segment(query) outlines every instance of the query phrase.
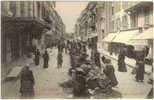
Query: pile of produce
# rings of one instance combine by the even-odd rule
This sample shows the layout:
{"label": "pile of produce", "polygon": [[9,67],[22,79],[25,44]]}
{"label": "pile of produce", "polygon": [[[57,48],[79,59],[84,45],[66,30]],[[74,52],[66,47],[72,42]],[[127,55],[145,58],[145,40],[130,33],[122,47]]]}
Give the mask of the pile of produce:
{"label": "pile of produce", "polygon": [[[93,59],[89,60],[88,59],[87,60],[88,56],[86,53],[85,46],[76,46],[72,45],[72,49],[71,47],[69,54],[70,52],[71,67],[68,72],[68,74],[70,77],[71,78],[59,85],[62,87],[64,88],[62,89],[68,89],[72,90],[71,92],[75,97],[84,96],[88,96],[92,97],[97,95],[99,94],[108,95],[113,93],[112,88],[111,80],[107,77],[103,70],[104,67],[100,67],[96,66],[95,61]],[[106,58],[102,58],[103,61]]]}
{"label": "pile of produce", "polygon": [[86,55],[73,55],[72,60],[73,63],[71,64],[72,66],[69,70],[69,75],[71,78],[71,79],[61,84],[62,87],[67,88],[72,88],[73,92],[72,90],[74,96],[80,96],[84,95],[91,96],[99,93],[99,92],[108,94],[111,93],[112,88],[110,79],[107,77],[106,76],[100,68],[93,63],[94,62],[90,60],[86,60]]}

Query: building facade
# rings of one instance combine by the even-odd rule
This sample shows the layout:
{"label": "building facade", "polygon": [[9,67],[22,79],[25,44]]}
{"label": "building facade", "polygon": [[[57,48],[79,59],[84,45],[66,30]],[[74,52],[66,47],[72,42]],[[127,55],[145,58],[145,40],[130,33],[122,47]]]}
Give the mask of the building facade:
{"label": "building facade", "polygon": [[87,40],[88,36],[88,34],[95,33],[96,31],[96,8],[97,2],[92,2],[88,3],[87,7],[82,11],[80,16],[77,21],[75,27],[75,33],[79,36],[80,36],[82,40]]}
{"label": "building facade", "polygon": [[136,28],[141,27],[145,28],[146,27],[153,25],[153,21],[149,21],[152,20],[153,20],[153,3],[151,2],[142,2],[138,1],[134,2],[124,2],[121,1],[117,2],[112,2],[112,22],[111,26],[112,26],[110,30],[112,30],[112,32],[115,32],[119,30],[124,30]]}
{"label": "building facade", "polygon": [[19,58],[25,55],[29,55],[29,53],[33,52],[36,48],[41,49],[41,43],[43,46],[43,42],[44,40],[42,37],[44,36],[41,34],[45,34],[48,31],[52,29],[55,29],[52,27],[57,27],[59,28],[54,30],[55,33],[62,34],[62,33],[64,29],[58,29],[60,28],[61,28],[60,25],[63,26],[65,25],[62,22],[62,21],[54,9],[55,7],[55,2],[43,1],[2,1],[1,4],[1,22],[2,28],[1,26],[2,38],[2,64],[6,64],[10,62],[14,61]]}
{"label": "building facade", "polygon": [[76,23],[75,28],[75,32],[77,35],[77,37],[81,37],[81,40],[85,40],[93,38],[95,38],[94,41],[92,40],[91,42],[97,42],[99,48],[100,48],[102,39],[107,35],[104,34],[107,34],[110,30],[110,23],[109,25],[111,18],[111,2],[100,2],[96,1],[94,2],[89,2],[87,6],[82,12],[79,18]]}
{"label": "building facade", "polygon": [[[120,50],[120,47],[123,45],[131,45],[138,49],[142,49],[142,47],[147,46],[153,49],[151,42],[148,42],[153,40],[145,40],[139,39],[137,44],[137,42],[138,41],[133,41],[136,42],[135,44],[128,43],[128,41],[124,41],[129,37],[129,41],[130,40],[137,35],[144,33],[144,31],[145,31],[153,27],[153,2],[143,2],[139,1],[131,2],[117,1],[119,2],[112,2],[112,14],[110,26],[110,31],[108,34],[116,35],[115,36],[115,38],[113,38],[109,41],[108,42],[102,41],[106,44],[111,45],[109,44],[114,44],[114,47],[113,45],[111,46],[116,48],[113,50],[111,51],[115,51],[117,54]],[[108,50],[109,48],[106,46],[104,46],[104,49]],[[120,39],[123,38],[124,38],[125,39]],[[119,49],[117,49],[118,46]],[[129,35],[132,34],[131,36]],[[153,54],[152,52],[151,55]],[[122,36],[123,34],[123,37]]]}
{"label": "building facade", "polygon": [[111,21],[112,9],[111,3],[112,4],[111,2],[100,2],[102,1],[98,2],[97,7],[97,24],[96,24],[98,40],[97,45],[98,45],[98,49],[102,49],[103,48],[102,41],[105,36],[107,36],[110,31],[111,25],[110,26]]}

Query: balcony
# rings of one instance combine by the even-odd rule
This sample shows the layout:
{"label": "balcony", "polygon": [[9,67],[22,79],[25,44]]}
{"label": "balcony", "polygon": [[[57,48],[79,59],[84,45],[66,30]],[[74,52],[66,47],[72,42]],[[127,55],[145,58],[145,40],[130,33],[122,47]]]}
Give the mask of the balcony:
{"label": "balcony", "polygon": [[2,17],[2,28],[5,34],[10,37],[11,36],[15,36],[15,34],[16,34],[20,33],[19,34],[23,33],[28,34],[28,33],[37,34],[41,34],[42,31],[46,28],[46,29],[50,29],[50,28],[49,24],[44,21],[43,21],[38,18],[26,17],[28,18],[18,17]]}

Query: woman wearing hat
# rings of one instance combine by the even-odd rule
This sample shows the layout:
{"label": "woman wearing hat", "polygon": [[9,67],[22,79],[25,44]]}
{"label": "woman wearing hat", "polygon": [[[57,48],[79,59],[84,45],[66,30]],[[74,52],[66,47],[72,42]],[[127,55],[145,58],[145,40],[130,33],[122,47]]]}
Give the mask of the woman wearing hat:
{"label": "woman wearing hat", "polygon": [[111,86],[113,87],[119,84],[118,83],[118,82],[115,75],[114,71],[115,71],[113,66],[111,64],[111,60],[109,59],[107,59],[103,62],[105,63],[105,67],[104,72],[106,75],[111,81]]}
{"label": "woman wearing hat", "polygon": [[127,72],[127,69],[125,63],[125,50],[123,49],[119,51],[121,52],[120,53],[118,57],[118,71],[121,72]]}
{"label": "woman wearing hat", "polygon": [[22,97],[25,98],[32,98],[34,95],[34,82],[35,84],[34,79],[33,72],[30,70],[28,66],[25,66],[21,73],[21,83],[20,92]]}
{"label": "woman wearing hat", "polygon": [[58,68],[61,68],[62,67],[63,59],[62,52],[60,52],[62,51],[58,52],[57,61]]}
{"label": "woman wearing hat", "polygon": [[43,55],[44,64],[43,65],[44,68],[48,68],[49,55],[48,54],[47,49]]}

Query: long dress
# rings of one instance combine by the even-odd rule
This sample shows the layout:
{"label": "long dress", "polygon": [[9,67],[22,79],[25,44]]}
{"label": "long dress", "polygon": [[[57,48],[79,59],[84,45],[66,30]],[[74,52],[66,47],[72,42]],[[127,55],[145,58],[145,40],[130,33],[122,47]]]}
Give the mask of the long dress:
{"label": "long dress", "polygon": [[33,74],[31,70],[25,70],[21,72],[21,83],[20,92],[22,97],[25,98],[30,98],[34,96],[34,78]]}
{"label": "long dress", "polygon": [[62,57],[62,53],[60,52],[59,51],[57,59],[58,67],[58,68],[62,67],[62,61],[63,63]]}
{"label": "long dress", "polygon": [[138,68],[137,66],[136,79],[137,81],[141,80],[142,82],[144,79],[144,62],[142,61],[138,61],[137,64]]}
{"label": "long dress", "polygon": [[48,65],[49,57],[47,53],[46,52],[43,56],[44,60],[44,66],[42,67],[47,68],[48,68]]}
{"label": "long dress", "polygon": [[39,61],[40,59],[39,56],[40,58],[40,53],[41,52],[37,51],[35,53],[35,65],[39,65]]}
{"label": "long dress", "polygon": [[118,71],[121,72],[127,72],[127,69],[125,63],[125,55],[123,54],[119,54],[118,59]]}
{"label": "long dress", "polygon": [[106,65],[106,69],[104,69],[104,72],[107,77],[111,80],[111,86],[113,86],[113,87],[119,84],[118,83],[118,82],[114,73],[115,70],[114,69],[112,65]]}

